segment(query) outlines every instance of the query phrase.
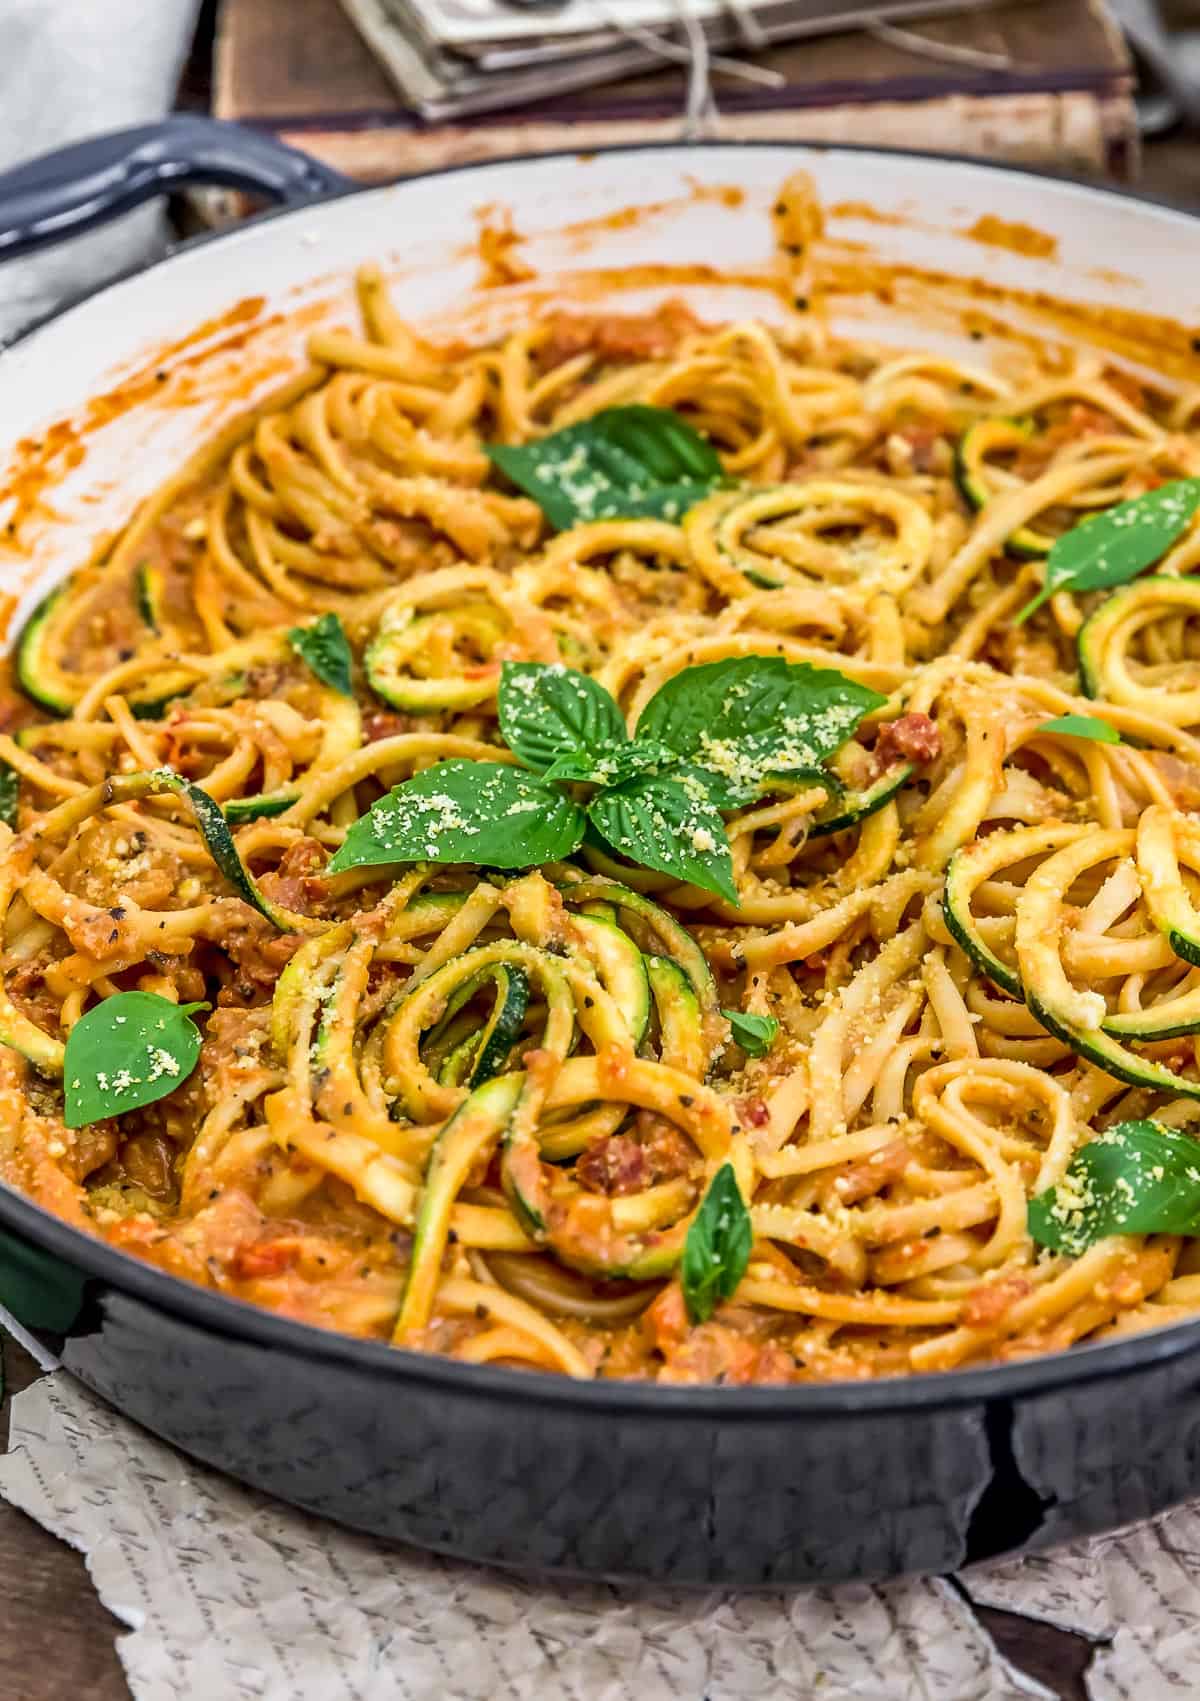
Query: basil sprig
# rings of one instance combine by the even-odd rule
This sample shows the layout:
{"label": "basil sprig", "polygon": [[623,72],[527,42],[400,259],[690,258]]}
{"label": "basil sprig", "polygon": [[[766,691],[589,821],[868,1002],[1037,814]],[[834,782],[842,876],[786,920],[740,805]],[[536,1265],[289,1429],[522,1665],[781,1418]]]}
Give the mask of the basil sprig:
{"label": "basil sprig", "polygon": [[327,612],[310,625],[291,628],[287,635],[289,643],[320,681],[342,695],[353,697],[352,666],[352,653],[341,621],[337,613]]}
{"label": "basil sprig", "polygon": [[754,1238],[749,1210],[742,1196],[732,1164],[726,1163],[717,1172],[688,1231],[680,1266],[680,1278],[686,1306],[693,1323],[705,1322],[712,1314],[719,1300],[732,1297],[747,1268]]}
{"label": "basil sprig", "polygon": [[1096,717],[1069,713],[1047,720],[1038,727],[1036,731],[1057,733],[1108,744],[1121,743],[1120,733],[1109,723]]}
{"label": "basil sprig", "polygon": [[1158,561],[1186,530],[1200,505],[1200,479],[1189,478],[1172,481],[1089,518],[1056,539],[1047,556],[1043,588],[1014,618],[1019,625],[1058,591],[1080,592],[1122,585]]}
{"label": "basil sprig", "polygon": [[71,1129],[147,1105],[165,1097],[190,1076],[198,1060],[203,1038],[190,1016],[210,1007],[204,1002],[178,1005],[156,994],[136,991],[111,995],[86,1012],[73,1026],[66,1041],[64,1060],[65,1122]]}
{"label": "basil sprig", "polygon": [[[599,682],[560,664],[504,663],[499,693],[500,732],[527,768],[455,760],[441,763],[396,787],[351,828],[329,867],[333,874],[358,866],[426,860],[516,868],[562,859],[578,848],[589,828],[606,846],[640,864],[737,903],[727,836],[721,813],[798,774],[825,779],[820,764],[847,740],[862,717],[886,699],[838,673],[768,657],[745,657],[689,668],[668,682],[647,704],[630,739],[618,706]],[[562,789],[570,784],[595,788],[584,798]]]}
{"label": "basil sprig", "polygon": [[1029,1201],[1028,1230],[1035,1243],[1076,1256],[1105,1236],[1127,1234],[1195,1234],[1200,1232],[1200,1143],[1191,1136],[1150,1120],[1125,1121],[1096,1136],[1076,1152],[1061,1182]]}
{"label": "basil sprig", "polygon": [[777,1018],[727,1009],[722,1012],[730,1022],[733,1039],[749,1057],[759,1058],[768,1054],[778,1033],[779,1023]]}
{"label": "basil sprig", "polygon": [[718,452],[674,411],[640,404],[609,408],[577,424],[523,445],[488,445],[487,452],[492,461],[517,486],[536,501],[555,530],[564,531],[581,524],[612,517],[652,517],[678,519],[716,486],[723,476]]}

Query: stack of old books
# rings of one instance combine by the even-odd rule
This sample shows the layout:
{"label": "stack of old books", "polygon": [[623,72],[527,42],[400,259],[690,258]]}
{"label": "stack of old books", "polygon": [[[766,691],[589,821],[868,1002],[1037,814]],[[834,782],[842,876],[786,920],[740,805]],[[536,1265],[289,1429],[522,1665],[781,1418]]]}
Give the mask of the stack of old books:
{"label": "stack of old books", "polygon": [[1132,175],[1138,153],[1129,56],[1103,0],[901,0],[872,5],[860,0],[628,0],[224,0],[218,44],[215,106],[218,114],[268,128],[353,175],[370,181],[468,160],[702,135],[725,140],[860,142],[1005,158],[1067,170]]}
{"label": "stack of old books", "polygon": [[672,63],[682,63],[706,76],[713,54],[728,54],[716,68],[761,87],[786,88],[786,77],[770,67],[745,67],[750,56],[778,43],[818,37],[864,27],[887,30],[912,19],[990,9],[1000,0],[931,0],[757,0],[553,0],[341,0],[393,80],[402,99],[424,118],[437,122],[529,104]]}

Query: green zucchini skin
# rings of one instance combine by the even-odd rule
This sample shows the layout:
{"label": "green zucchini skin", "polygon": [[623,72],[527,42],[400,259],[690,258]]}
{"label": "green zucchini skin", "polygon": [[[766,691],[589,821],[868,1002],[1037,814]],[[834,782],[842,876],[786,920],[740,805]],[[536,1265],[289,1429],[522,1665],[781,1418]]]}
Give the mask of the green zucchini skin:
{"label": "green zucchini skin", "polygon": [[463,712],[489,700],[495,693],[499,677],[499,667],[480,678],[453,677],[426,679],[406,673],[403,666],[405,657],[421,647],[421,632],[432,617],[411,615],[405,610],[405,617],[383,621],[364,654],[364,669],[374,694],[393,707],[411,713],[436,715],[446,712]]}
{"label": "green zucchini skin", "polygon": [[430,1033],[426,1042],[436,1048],[438,1042],[449,1030],[455,1016],[489,983],[496,989],[493,1007],[485,1022],[454,1045],[443,1061],[442,1068],[459,1075],[471,1089],[481,1086],[504,1070],[521,1032],[529,1002],[529,978],[521,967],[515,964],[499,963],[487,967],[463,983],[452,996],[442,1019]]}
{"label": "green zucchini skin", "polygon": [[647,971],[657,1013],[659,1029],[659,1049],[662,1061],[687,1073],[703,1076],[706,1059],[698,1001],[692,984],[678,964],[666,957],[652,956],[646,959]]}
{"label": "green zucchini skin", "polygon": [[[7,1046],[20,1054],[42,1074],[51,1077],[60,1076],[63,1070],[64,1044],[45,1032],[11,1002],[0,976],[0,1046]],[[13,829],[16,825],[19,775],[6,764],[0,764],[0,797],[5,825]]]}
{"label": "green zucchini skin", "polygon": [[[166,625],[166,576],[162,568],[144,560],[137,567],[134,578],[134,596],[139,615],[147,627],[157,636],[162,634]],[[154,695],[130,698],[130,708],[136,719],[160,720],[172,702],[189,693],[196,681],[189,676],[177,677],[178,683],[174,685],[168,670],[167,677],[168,690],[161,689],[163,675],[158,676],[160,689]]]}
{"label": "green zucchini skin", "polygon": [[242,899],[256,909],[282,931],[288,931],[291,924],[280,908],[265,897],[239,856],[220,808],[202,788],[186,781],[176,784],[162,784],[161,789],[173,791],[187,800],[210,855],[220,871]]}
{"label": "green zucchini skin", "polygon": [[254,820],[276,817],[284,813],[298,801],[300,794],[296,791],[275,794],[266,793],[243,798],[227,800],[221,807],[227,823],[235,825]]}
{"label": "green zucchini skin", "polygon": [[1200,966],[1200,940],[1173,928],[1167,932],[1168,943],[1177,956],[1195,966]]}
{"label": "green zucchini skin", "polygon": [[[34,609],[19,634],[15,648],[15,674],[17,683],[25,694],[40,707],[58,718],[66,718],[73,712],[75,702],[54,679],[45,654],[45,645],[52,631],[54,615],[68,586],[64,585],[55,589]],[[178,686],[150,697],[130,698],[130,708],[137,719],[158,719],[171,701],[188,690],[194,682],[191,675],[180,677],[177,672]],[[138,588],[139,613],[146,618]]]}
{"label": "green zucchini skin", "polygon": [[17,826],[20,783],[20,777],[16,770],[6,763],[0,761],[0,821],[6,826],[15,830]]}
{"label": "green zucchini skin", "polygon": [[[1146,811],[1139,825],[1138,844],[1138,864],[1146,906],[1154,926],[1164,936],[1174,954],[1192,965],[1200,965],[1200,917],[1182,883],[1179,871],[1180,856],[1177,844],[1172,843],[1169,852],[1174,874],[1174,880],[1165,879],[1166,868],[1158,866],[1164,857],[1161,839],[1161,811]],[[1185,828],[1183,837],[1193,843],[1181,858],[1194,872],[1198,862],[1194,847],[1194,833]],[[1172,829],[1168,841],[1175,841],[1176,835]]]}
{"label": "green zucchini skin", "polygon": [[[691,1215],[669,1229],[652,1231],[639,1243],[628,1245],[623,1254],[611,1249],[591,1253],[565,1243],[548,1223],[535,1201],[546,1195],[543,1166],[535,1141],[513,1141],[506,1134],[502,1170],[504,1193],[522,1228],[536,1240],[549,1245],[562,1262],[585,1273],[606,1280],[644,1281],[669,1276],[675,1270],[683,1251]],[[513,1079],[503,1076],[494,1085]]]}
{"label": "green zucchini skin", "polygon": [[990,950],[975,927],[967,899],[961,888],[966,865],[961,852],[956,852],[947,867],[942,902],[943,915],[949,932],[978,970],[999,987],[1016,999],[1024,1000],[1025,994],[1019,975]]}
{"label": "green zucchini skin", "polygon": [[1031,1012],[1050,1034],[1115,1078],[1133,1086],[1162,1090],[1200,1101],[1200,1081],[1190,1081],[1148,1059],[1140,1058],[1103,1030],[1082,1031],[1062,1021],[1033,994],[1026,993],[1026,1002]]}
{"label": "green zucchini skin", "polygon": [[[954,475],[956,486],[967,505],[975,512],[981,512],[993,498],[980,469],[988,448],[1000,442],[1010,445],[1030,437],[1033,432],[1032,422],[993,417],[975,422],[962,433],[954,447]],[[1021,560],[1040,560],[1047,555],[1055,539],[1029,526],[1019,528],[1006,539],[1004,547],[1007,553]]]}
{"label": "green zucchini skin", "polygon": [[769,590],[782,588],[787,581],[757,566],[747,565],[739,551],[726,534],[726,528],[739,507],[747,500],[752,500],[763,493],[762,489],[752,488],[741,492],[731,491],[723,504],[715,529],[717,551],[724,562],[742,574],[746,582],[758,589]]}
{"label": "green zucchini skin", "polygon": [[1182,1020],[1170,1015],[1172,1004],[1185,1002],[1181,999],[1171,1001],[1166,1006],[1153,1007],[1126,1015],[1117,1015],[1106,1020],[1102,1026],[1105,1033],[1118,1040],[1138,1042],[1161,1040],[1189,1035],[1200,1031],[1200,1008]]}
{"label": "green zucchini skin", "polygon": [[681,924],[646,896],[603,876],[590,876],[580,881],[561,884],[559,888],[567,904],[583,906],[597,901],[610,903],[617,911],[633,917],[655,935],[663,953],[675,961],[687,976],[695,991],[702,1011],[706,1014],[720,1010],[715,980],[704,953]]}
{"label": "green zucchini skin", "polygon": [[27,1060],[40,1073],[51,1078],[62,1076],[65,1049],[62,1043],[40,1029],[11,1003],[6,995],[0,994],[0,1045],[9,1047]]}
{"label": "green zucchini skin", "polygon": [[1115,591],[1102,602],[1081,625],[1076,636],[1076,649],[1079,671],[1084,694],[1093,699],[1105,696],[1101,647],[1112,628],[1140,603],[1154,600],[1156,596],[1166,593],[1172,606],[1200,611],[1200,584],[1186,576],[1146,574]]}
{"label": "green zucchini skin", "polygon": [[131,699],[129,704],[131,711],[136,719],[152,721],[161,719],[166,710],[178,697],[187,694],[184,688],[151,698]]}
{"label": "green zucchini skin", "polygon": [[580,913],[573,918],[599,968],[599,978],[612,997],[628,1028],[635,1049],[643,1042],[649,1025],[651,1004],[650,987],[645,960],[640,950],[616,922],[600,915]]}
{"label": "green zucchini skin", "polygon": [[[949,932],[980,972],[1013,998],[1026,1003],[1032,1012],[1052,1034],[1078,1051],[1082,1050],[1077,1034],[1046,1019],[1043,1007],[1028,996],[1019,976],[994,955],[974,930],[968,913],[964,918],[964,906],[954,899],[948,874],[943,903],[943,915]],[[1102,1024],[1101,1033],[1117,1041],[1147,1042],[1177,1037],[1200,1031],[1200,1010],[1181,1021],[1170,1018],[1169,1006],[1157,1016],[1154,1007],[1127,1015],[1113,1015]],[[1172,935],[1170,942],[1177,955],[1185,956]],[[1102,1061],[1098,1053],[1081,1052],[1097,1062]],[[1108,1062],[1101,1065],[1115,1073]]]}
{"label": "green zucchini skin", "polygon": [[139,614],[145,625],[157,634],[162,631],[165,594],[165,578],[162,569],[144,560],[138,565],[135,575],[135,598]]}
{"label": "green zucchini skin", "polygon": [[434,1142],[418,1207],[411,1258],[396,1331],[401,1337],[419,1317],[426,1315],[439,1274],[452,1206],[464,1179],[480,1156],[501,1137],[511,1118],[525,1083],[525,1075],[518,1073],[496,1077],[473,1091],[447,1121]]}
{"label": "green zucchini skin", "polygon": [[31,613],[18,637],[15,654],[15,670],[17,682],[26,695],[47,712],[59,717],[69,716],[74,706],[73,701],[50,683],[46,675],[44,646],[49,633],[51,619],[64,594],[66,587],[60,586],[48,594]]}
{"label": "green zucchini skin", "polygon": [[[1081,1038],[1079,1032],[1047,1015],[1045,1005],[1028,993],[1019,975],[992,952],[977,930],[961,885],[964,851],[952,856],[945,879],[942,908],[948,931],[980,973],[1016,1000],[1023,1001],[1052,1035],[1116,1075],[1120,1066],[1143,1068],[1136,1055],[1112,1052],[1106,1042],[1147,1042],[1183,1036],[1200,1030],[1200,996],[1196,1001],[1196,1011],[1180,1020],[1171,1015],[1171,1005],[1125,1014],[1116,1013],[1104,1021],[1097,1041]],[[1184,960],[1200,963],[1200,943],[1172,930],[1167,936],[1173,950]],[[1161,1073],[1155,1073],[1152,1081],[1143,1074],[1117,1076],[1134,1084],[1162,1086]],[[1183,1091],[1175,1085],[1176,1077],[1170,1076],[1171,1090]],[[1158,1071],[1159,1065],[1145,1064],[1150,1071]],[[1122,1058],[1128,1056],[1128,1065],[1122,1065]]]}
{"label": "green zucchini skin", "polygon": [[886,770],[872,785],[857,792],[849,792],[827,805],[809,824],[809,838],[827,836],[857,825],[879,810],[896,797],[915,770],[915,763],[901,763]]}
{"label": "green zucchini skin", "polygon": [[430,923],[430,930],[444,926],[462,906],[467,896],[465,891],[448,892],[423,892],[406,907],[405,915],[419,918]]}
{"label": "green zucchini skin", "polygon": [[1101,616],[1110,617],[1114,611],[1112,605],[1118,602],[1120,592],[1103,602],[1081,625],[1076,635],[1076,652],[1082,691],[1088,698],[1095,699],[1100,696],[1100,685],[1097,653],[1099,640],[1103,627],[1108,621],[1101,622]]}
{"label": "green zucchini skin", "polygon": [[312,918],[298,915],[273,902],[260,888],[240,857],[221,807],[199,786],[185,779],[168,768],[111,777],[100,790],[99,806],[168,793],[178,797],[189,805],[197,828],[215,865],[242,900],[258,911],[280,931],[323,931],[324,924],[314,922]]}
{"label": "green zucchini skin", "polygon": [[757,588],[768,590],[782,588],[783,581],[772,578],[756,569],[742,569],[746,580]]}
{"label": "green zucchini skin", "polygon": [[440,1085],[457,1087],[467,1084],[478,1043],[478,1032],[470,1032],[446,1054],[437,1071],[437,1080]]}

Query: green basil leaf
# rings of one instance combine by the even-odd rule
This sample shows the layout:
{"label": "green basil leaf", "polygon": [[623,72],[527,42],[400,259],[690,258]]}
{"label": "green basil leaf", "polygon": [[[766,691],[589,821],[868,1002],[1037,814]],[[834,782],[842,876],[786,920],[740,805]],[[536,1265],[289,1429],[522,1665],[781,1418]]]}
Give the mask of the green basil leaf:
{"label": "green basil leaf", "polygon": [[596,795],[587,807],[588,819],[610,847],[642,866],[674,877],[738,904],[724,822],[702,788],[686,776],[644,774]]}
{"label": "green basil leaf", "polygon": [[1040,732],[1053,732],[1113,745],[1121,742],[1120,734],[1111,724],[1096,717],[1070,713],[1048,720],[1035,729]]}
{"label": "green basil leaf", "polygon": [[700,788],[716,809],[729,812],[767,791],[791,792],[820,785],[825,788],[831,798],[844,790],[839,781],[825,769],[820,767],[795,769],[785,774],[767,774],[750,792],[735,772],[731,777],[691,763],[680,763],[674,772],[680,777],[687,776]]}
{"label": "green basil leaf", "polygon": [[711,774],[710,797],[719,808],[732,808],[753,798],[770,778],[814,770],[850,737],[865,714],[883,705],[885,697],[834,670],[817,669],[805,663],[790,664],[779,657],[746,656],[685,669],[664,684],[641,712],[636,737],[654,737]]}
{"label": "green basil leaf", "polygon": [[352,668],[352,652],[339,616],[329,611],[309,626],[291,628],[287,635],[290,644],[320,681],[335,691],[347,697],[353,697]]}
{"label": "green basil leaf", "polygon": [[551,525],[559,531],[603,518],[647,516],[678,519],[723,478],[717,451],[674,411],[637,404],[603,410],[586,420],[526,445],[488,445],[487,454],[509,479],[538,503]]}
{"label": "green basil leaf", "polygon": [[508,764],[446,760],[397,786],[352,825],[328,869],[332,874],[354,867],[418,861],[479,864],[501,868],[524,868],[562,859],[577,849],[586,824],[582,810],[541,778]]}
{"label": "green basil leaf", "polygon": [[1187,529],[1200,505],[1200,479],[1189,478],[1172,481],[1087,519],[1057,539],[1048,553],[1042,589],[1014,618],[1019,625],[1059,590],[1078,592],[1122,585],[1158,561]]}
{"label": "green basil leaf", "polygon": [[779,1029],[779,1021],[773,1017],[741,1012],[727,1009],[722,1012],[730,1022],[733,1039],[748,1056],[756,1058],[765,1056],[771,1049]]}
{"label": "green basil leaf", "polygon": [[1121,1123],[1092,1139],[1075,1153],[1062,1181],[1029,1202],[1028,1231],[1037,1243],[1075,1256],[1108,1235],[1164,1233],[1193,1234],[1200,1230],[1200,1142],[1183,1133],[1147,1119]]}
{"label": "green basil leaf", "polygon": [[717,480],[723,475],[720,459],[714,447],[674,410],[641,404],[612,407],[585,424],[600,420],[605,438],[632,456],[657,479],[664,483],[688,479]]}
{"label": "green basil leaf", "polygon": [[608,783],[613,765],[608,758],[592,757],[585,754],[563,754],[555,759],[545,771],[542,777],[549,783]]}
{"label": "green basil leaf", "polygon": [[[611,787],[645,773],[683,772],[683,767],[678,756],[659,741],[639,739],[609,748],[603,755],[592,757],[572,755],[557,758],[543,776],[548,780],[593,783]],[[691,769],[695,773],[700,776],[700,770]]]}
{"label": "green basil leaf", "polygon": [[[625,723],[617,705],[605,688],[587,675],[560,664],[504,662],[498,694],[500,728],[506,742],[527,766],[539,772],[550,769],[558,759],[572,759],[580,766],[594,765],[613,746],[627,742]],[[595,777],[590,773],[561,776],[586,779]]]}
{"label": "green basil leaf", "polygon": [[72,1129],[149,1104],[167,1096],[190,1076],[198,1060],[203,1038],[190,1015],[210,1007],[206,1002],[178,1005],[155,994],[136,991],[111,995],[84,1014],[69,1032],[64,1055],[65,1122]]}
{"label": "green basil leaf", "polygon": [[0,762],[0,822],[15,830],[17,826],[20,776],[8,763]]}
{"label": "green basil leaf", "polygon": [[688,1312],[694,1323],[706,1321],[714,1311],[719,1299],[731,1299],[747,1267],[753,1243],[751,1216],[739,1188],[733,1166],[727,1162],[718,1170],[688,1231],[680,1266],[680,1279]]}

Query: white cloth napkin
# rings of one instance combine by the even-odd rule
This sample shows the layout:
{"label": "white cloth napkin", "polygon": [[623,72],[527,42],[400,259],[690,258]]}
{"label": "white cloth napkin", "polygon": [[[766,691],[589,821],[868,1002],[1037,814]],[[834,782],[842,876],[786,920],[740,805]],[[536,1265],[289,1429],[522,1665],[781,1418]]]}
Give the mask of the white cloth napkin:
{"label": "white cloth napkin", "polygon": [[170,1450],[57,1370],[14,1397],[8,1455],[0,1456],[0,1495],[82,1552],[101,1599],[128,1628],[116,1645],[137,1701],[544,1701],[1055,1701],[1050,1691],[1003,1659],[971,1610],[971,1601],[1057,1624],[1097,1644],[1084,1681],[1089,1701],[1196,1701],[1200,1661],[1196,1569],[1200,1546],[1200,1502],[1110,1536],[1021,1561],[973,1567],[956,1581],[924,1579],[749,1594],[623,1588],[522,1578],[391,1547],[271,1501]]}
{"label": "white cloth napkin", "polygon": [[[1051,1701],[1052,1693],[1005,1662],[953,1584],[937,1579],[753,1594],[627,1588],[525,1579],[382,1544],[273,1502],[186,1459],[118,1415],[60,1370],[14,1398],[8,1454],[0,1458],[0,1495],[83,1552],[100,1598],[130,1629],[116,1642],[134,1701],[511,1701]],[[1159,1669],[1145,1660],[1133,1669],[1140,1688],[1093,1690],[1093,1701],[1163,1701],[1196,1693],[1159,1687]],[[1196,1638],[1175,1637],[1172,1649],[1183,1672],[1196,1670]]]}
{"label": "white cloth napkin", "polygon": [[[66,143],[159,117],[169,109],[193,28],[196,0],[0,0],[0,171]],[[95,234],[31,258],[0,265],[0,342],[65,297],[82,292],[166,243],[161,207],[146,207]]]}

